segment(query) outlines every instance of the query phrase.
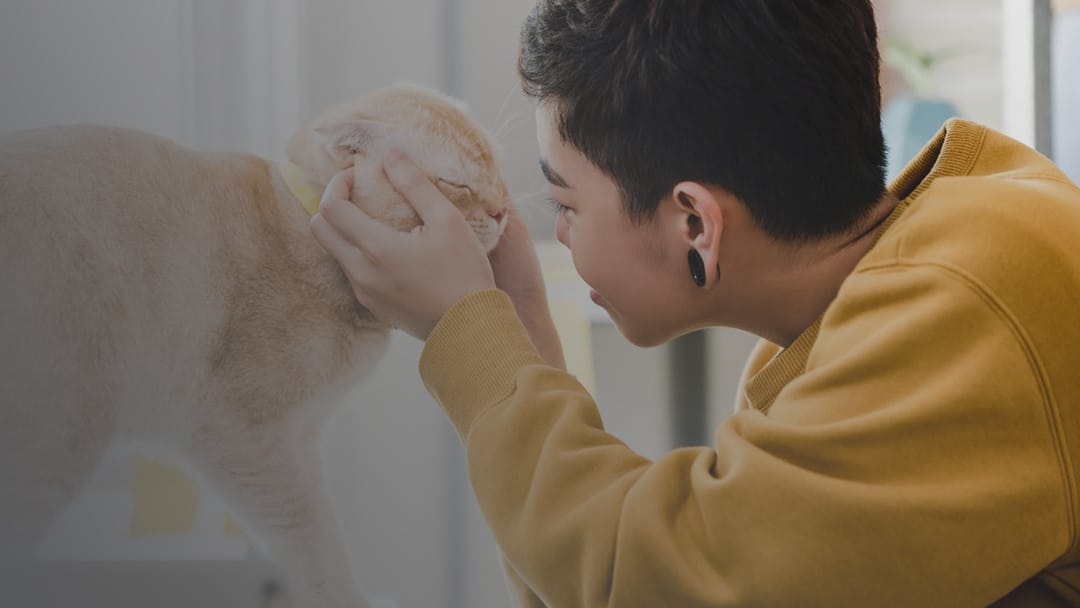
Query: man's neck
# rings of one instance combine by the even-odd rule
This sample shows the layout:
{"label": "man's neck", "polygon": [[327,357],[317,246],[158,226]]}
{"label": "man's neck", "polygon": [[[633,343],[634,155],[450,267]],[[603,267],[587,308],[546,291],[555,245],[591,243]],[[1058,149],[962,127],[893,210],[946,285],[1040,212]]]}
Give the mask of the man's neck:
{"label": "man's neck", "polygon": [[799,259],[797,263],[782,263],[767,283],[762,302],[755,303],[759,325],[751,330],[770,341],[785,347],[789,346],[822,315],[835,298],[841,285],[875,243],[884,223],[900,202],[894,195],[888,193],[878,201],[873,210],[857,228],[843,235],[809,246],[804,246],[789,259]]}

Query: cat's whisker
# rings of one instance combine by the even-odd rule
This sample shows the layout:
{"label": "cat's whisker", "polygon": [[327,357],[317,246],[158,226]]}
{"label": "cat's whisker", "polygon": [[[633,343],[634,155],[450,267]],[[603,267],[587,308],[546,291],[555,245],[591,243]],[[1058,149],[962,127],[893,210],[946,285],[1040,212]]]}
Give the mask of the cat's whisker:
{"label": "cat's whisker", "polygon": [[499,126],[501,117],[514,93],[514,92],[518,85],[513,84],[504,99],[496,115],[494,122],[496,126],[493,137],[498,141],[501,130]]}
{"label": "cat's whisker", "polygon": [[506,121],[497,128],[494,137],[500,141],[502,137],[511,133],[516,126],[514,122],[523,116],[524,110],[508,117]]}
{"label": "cat's whisker", "polygon": [[546,203],[546,189],[539,190],[520,194],[512,199],[513,203],[526,222],[537,221],[550,221],[552,218],[552,212],[550,208]]}
{"label": "cat's whisker", "polygon": [[536,143],[532,141],[526,141],[524,142],[519,142],[512,145],[500,145],[500,149],[504,152],[526,148],[532,151],[536,151]]}
{"label": "cat's whisker", "polygon": [[539,206],[546,202],[547,192],[547,188],[540,188],[534,191],[526,192],[522,193],[517,196],[512,198],[513,203],[520,209],[522,205],[533,206]]}

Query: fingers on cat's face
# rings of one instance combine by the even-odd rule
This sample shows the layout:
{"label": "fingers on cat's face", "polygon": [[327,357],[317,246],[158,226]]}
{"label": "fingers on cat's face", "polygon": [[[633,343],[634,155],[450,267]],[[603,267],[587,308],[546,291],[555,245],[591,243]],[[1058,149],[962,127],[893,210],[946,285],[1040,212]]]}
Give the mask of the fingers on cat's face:
{"label": "fingers on cat's face", "polygon": [[493,141],[484,129],[468,115],[464,105],[432,89],[411,85],[392,85],[330,111],[327,118],[317,122],[336,165],[323,172],[331,174],[339,169],[343,160],[357,164],[355,199],[371,216],[400,230],[411,230],[419,221],[419,217],[382,176],[382,159],[390,149],[401,150],[425,171],[443,194],[460,210],[485,247],[491,251],[505,228],[509,195],[500,175]]}

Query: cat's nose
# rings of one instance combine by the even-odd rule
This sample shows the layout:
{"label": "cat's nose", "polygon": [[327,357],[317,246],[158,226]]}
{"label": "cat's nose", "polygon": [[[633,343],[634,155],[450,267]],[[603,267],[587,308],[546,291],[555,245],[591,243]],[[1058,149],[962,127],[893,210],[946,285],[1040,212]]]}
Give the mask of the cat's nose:
{"label": "cat's nose", "polygon": [[498,223],[502,221],[506,214],[506,210],[502,210],[495,212],[489,212],[489,216],[491,217]]}

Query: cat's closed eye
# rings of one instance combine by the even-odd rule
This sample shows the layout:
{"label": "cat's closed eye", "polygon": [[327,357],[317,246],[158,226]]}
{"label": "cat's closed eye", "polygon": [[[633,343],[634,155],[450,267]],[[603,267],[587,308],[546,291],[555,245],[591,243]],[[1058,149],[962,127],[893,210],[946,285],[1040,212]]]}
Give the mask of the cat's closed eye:
{"label": "cat's closed eye", "polygon": [[473,205],[475,201],[473,190],[468,186],[450,181],[443,178],[436,178],[436,184],[439,190],[453,202],[460,207],[467,205]]}
{"label": "cat's closed eye", "polygon": [[471,188],[466,185],[453,182],[444,178],[438,177],[437,181],[452,187],[457,188],[463,189],[467,190],[471,192]]}

